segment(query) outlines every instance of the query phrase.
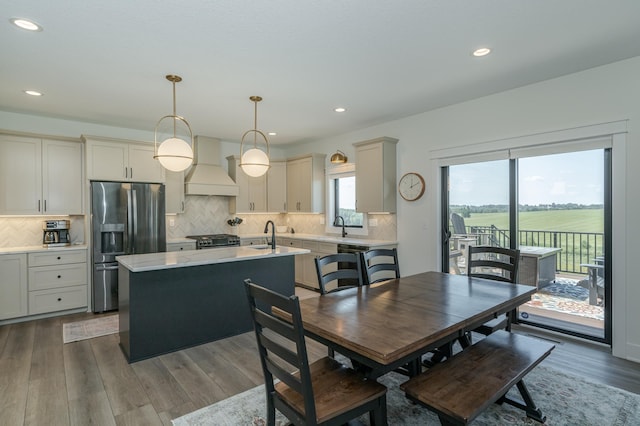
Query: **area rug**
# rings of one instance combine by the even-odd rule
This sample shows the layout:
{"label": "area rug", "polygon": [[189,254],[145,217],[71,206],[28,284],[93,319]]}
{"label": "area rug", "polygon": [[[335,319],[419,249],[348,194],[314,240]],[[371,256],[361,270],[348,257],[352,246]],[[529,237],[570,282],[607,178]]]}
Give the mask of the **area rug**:
{"label": "area rug", "polygon": [[[525,382],[535,402],[547,418],[545,425],[586,426],[631,426],[640,424],[640,395],[604,385],[593,383],[576,376],[543,366],[539,366],[526,376]],[[210,425],[223,426],[266,426],[266,407],[264,386],[259,386],[171,421],[176,426]],[[395,373],[389,373],[379,380],[388,387],[387,400],[389,426],[403,425],[426,426],[440,424],[436,415],[421,407],[408,401],[398,386],[408,378]],[[501,405],[493,404],[471,424],[476,426],[521,425],[541,425],[527,417],[522,411],[505,404]],[[281,426],[287,424],[287,420],[277,411],[276,425]],[[368,425],[368,419],[364,417],[350,424]],[[510,394],[519,397],[517,390],[511,390]]]}
{"label": "area rug", "polygon": [[93,319],[63,324],[63,343],[68,343],[92,338],[117,333],[119,329],[119,319],[117,314],[100,317]]}
{"label": "area rug", "polygon": [[575,300],[580,301],[584,301],[588,299],[589,295],[589,290],[576,284],[559,282],[554,282],[540,289],[538,292],[548,294],[554,296],[566,298]]}

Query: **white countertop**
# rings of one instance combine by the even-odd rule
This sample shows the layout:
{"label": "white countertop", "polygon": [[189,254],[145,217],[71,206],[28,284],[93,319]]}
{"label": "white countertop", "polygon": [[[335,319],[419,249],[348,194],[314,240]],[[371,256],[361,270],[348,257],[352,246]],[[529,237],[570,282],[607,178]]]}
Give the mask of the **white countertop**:
{"label": "white countertop", "polygon": [[34,246],[12,247],[0,248],[0,254],[18,254],[22,253],[45,252],[50,252],[72,250],[80,250],[87,249],[87,244],[74,244],[69,246],[48,247],[44,247],[41,245]]}
{"label": "white countertop", "polygon": [[201,250],[191,250],[175,252],[168,252],[118,256],[117,261],[124,267],[133,272],[141,272],[166,269],[196,266],[231,262],[274,257],[297,255],[309,253],[307,249],[279,246],[274,250],[265,245],[255,246],[225,247]]}
{"label": "white countertop", "polygon": [[[276,233],[276,244],[279,238],[284,238],[325,242],[340,244],[354,245],[367,246],[372,248],[375,247],[393,245],[397,245],[398,241],[386,240],[381,240],[358,238],[345,237],[329,235],[306,234],[302,233]],[[270,239],[271,235],[270,233],[266,234],[251,234],[239,235],[240,240],[241,239],[267,237]]]}

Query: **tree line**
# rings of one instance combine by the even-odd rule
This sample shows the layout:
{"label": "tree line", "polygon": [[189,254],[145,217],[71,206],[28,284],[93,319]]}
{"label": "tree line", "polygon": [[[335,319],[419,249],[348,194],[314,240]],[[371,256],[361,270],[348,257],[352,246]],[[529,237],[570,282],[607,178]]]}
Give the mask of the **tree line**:
{"label": "tree line", "polygon": [[[560,203],[553,203],[549,204],[530,205],[526,204],[518,206],[519,211],[522,212],[558,210],[574,210],[589,209],[596,210],[604,208],[603,204],[594,204]],[[450,208],[451,211],[459,214],[464,217],[469,217],[473,213],[505,213],[509,211],[509,205],[491,204],[487,205],[478,206],[464,205],[451,205]]]}

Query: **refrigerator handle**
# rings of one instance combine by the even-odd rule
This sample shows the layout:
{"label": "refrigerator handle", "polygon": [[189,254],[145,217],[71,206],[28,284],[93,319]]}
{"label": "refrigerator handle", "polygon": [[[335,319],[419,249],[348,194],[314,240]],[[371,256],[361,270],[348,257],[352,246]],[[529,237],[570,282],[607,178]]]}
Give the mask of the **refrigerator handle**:
{"label": "refrigerator handle", "polygon": [[[132,205],[133,215],[132,219],[133,225],[133,230],[132,235],[135,237],[138,233],[138,225],[137,221],[138,217],[137,208],[137,192],[134,188],[134,190],[131,190],[132,196]],[[134,245],[132,253],[135,253],[135,239],[134,241]]]}
{"label": "refrigerator handle", "polygon": [[130,189],[127,189],[127,232],[128,246],[126,251],[129,253],[134,253],[133,230],[133,217],[132,194]]}

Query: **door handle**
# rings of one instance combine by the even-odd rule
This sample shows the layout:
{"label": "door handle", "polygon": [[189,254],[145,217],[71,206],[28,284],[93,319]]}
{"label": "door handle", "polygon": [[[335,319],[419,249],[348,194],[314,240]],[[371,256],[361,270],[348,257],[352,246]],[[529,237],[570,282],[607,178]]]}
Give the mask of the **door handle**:
{"label": "door handle", "polygon": [[443,228],[442,237],[442,243],[443,245],[448,243],[450,240],[451,235],[451,231],[447,228]]}

